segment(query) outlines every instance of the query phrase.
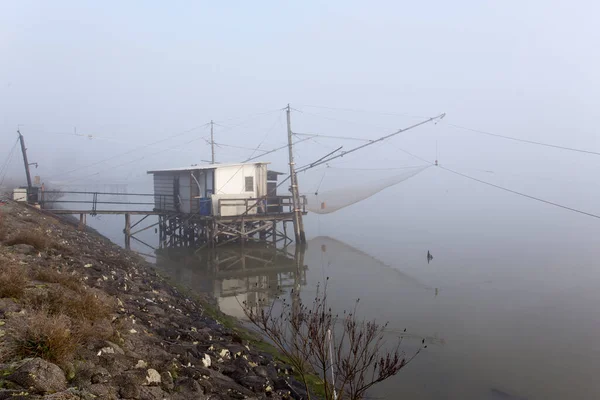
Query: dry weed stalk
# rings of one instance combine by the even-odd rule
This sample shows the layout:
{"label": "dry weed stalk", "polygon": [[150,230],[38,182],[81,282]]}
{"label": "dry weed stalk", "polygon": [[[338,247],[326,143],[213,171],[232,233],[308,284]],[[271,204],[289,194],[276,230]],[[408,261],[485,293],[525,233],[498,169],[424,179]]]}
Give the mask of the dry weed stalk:
{"label": "dry weed stalk", "polygon": [[309,376],[316,372],[323,381],[325,399],[343,399],[358,400],[363,398],[371,387],[395,375],[416,357],[425,346],[424,343],[409,357],[401,350],[402,336],[392,351],[385,350],[384,333],[388,325],[357,318],[356,313],[359,299],[351,312],[345,312],[341,315],[333,313],[327,302],[327,285],[321,290],[318,286],[316,295],[310,308],[304,304],[298,295],[292,292],[292,302],[281,299],[282,308],[276,311],[275,302],[268,305],[262,301],[257,304],[242,303],[243,310],[250,322],[274,344],[295,370],[304,384],[309,399],[311,398]]}

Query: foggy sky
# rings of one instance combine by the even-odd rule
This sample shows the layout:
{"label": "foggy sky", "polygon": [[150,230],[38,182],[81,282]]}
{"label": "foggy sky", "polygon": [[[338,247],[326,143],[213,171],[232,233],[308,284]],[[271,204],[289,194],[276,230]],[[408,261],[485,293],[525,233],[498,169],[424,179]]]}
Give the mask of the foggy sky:
{"label": "foggy sky", "polygon": [[[206,122],[216,120],[216,140],[225,144],[270,149],[286,143],[285,115],[279,110],[289,103],[297,110],[292,114],[294,131],[375,138],[416,122],[419,118],[377,114],[390,113],[417,116],[433,116],[446,111],[445,122],[415,129],[369,150],[341,160],[340,166],[383,168],[421,163],[396,150],[400,147],[433,161],[437,145],[440,163],[483,179],[599,214],[597,175],[600,157],[538,147],[483,136],[449,127],[448,122],[520,138],[600,151],[596,122],[600,75],[598,3],[593,1],[413,2],[239,2],[234,5],[210,2],[135,2],[22,1],[0,3],[0,162],[16,139],[17,125],[26,138],[31,161],[39,162],[37,173],[46,181],[150,183],[146,169],[184,166],[210,159],[210,148],[202,138],[209,134]],[[487,216],[500,210],[515,218],[537,214],[535,221],[581,218],[456,177],[431,168],[405,185],[380,194],[370,205],[390,206],[397,194],[416,206],[444,195],[460,194],[442,201],[465,210],[484,207]],[[358,143],[320,140],[297,145],[298,164],[309,162],[343,144],[346,150]],[[67,174],[61,174],[200,126],[196,130],[98,165]],[[253,151],[218,147],[216,160],[232,162],[249,157]],[[285,151],[264,157],[278,170],[287,170]],[[12,161],[9,176],[25,181],[19,156]],[[370,111],[350,112],[308,107],[312,105]]]}

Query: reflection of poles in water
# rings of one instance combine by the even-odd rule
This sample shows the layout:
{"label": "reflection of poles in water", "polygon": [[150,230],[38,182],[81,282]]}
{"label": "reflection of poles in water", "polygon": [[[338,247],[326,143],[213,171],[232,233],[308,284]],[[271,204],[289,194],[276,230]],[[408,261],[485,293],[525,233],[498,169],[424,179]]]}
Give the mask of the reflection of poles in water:
{"label": "reflection of poles in water", "polygon": [[292,308],[293,314],[299,312],[299,303],[301,283],[302,282],[301,275],[304,271],[304,257],[306,249],[306,244],[297,244],[295,247],[294,259],[296,264],[296,267],[294,273],[294,286],[293,290],[291,294]]}

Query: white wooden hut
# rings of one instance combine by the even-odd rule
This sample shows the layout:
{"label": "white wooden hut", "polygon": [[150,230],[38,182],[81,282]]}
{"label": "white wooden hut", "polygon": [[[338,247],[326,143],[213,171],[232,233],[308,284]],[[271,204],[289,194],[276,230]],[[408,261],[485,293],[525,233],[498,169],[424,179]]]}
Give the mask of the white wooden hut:
{"label": "white wooden hut", "polygon": [[276,196],[268,191],[273,187],[279,173],[267,170],[268,162],[254,162],[252,163],[226,164],[194,165],[189,167],[147,171],[154,176],[155,210],[218,216],[229,216],[240,215],[244,213],[255,214],[263,208],[254,206],[259,198],[263,201],[266,196]]}

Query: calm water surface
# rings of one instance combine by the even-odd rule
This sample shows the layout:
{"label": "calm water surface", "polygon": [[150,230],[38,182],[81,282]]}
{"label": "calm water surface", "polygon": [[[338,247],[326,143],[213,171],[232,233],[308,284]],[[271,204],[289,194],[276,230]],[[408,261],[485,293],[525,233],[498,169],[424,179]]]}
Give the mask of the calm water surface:
{"label": "calm water surface", "polygon": [[[498,254],[472,254],[467,257],[454,255],[440,248],[428,265],[425,248],[407,271],[388,265],[369,254],[333,238],[322,236],[310,240],[301,262],[268,252],[227,250],[219,253],[220,267],[208,266],[203,259],[159,263],[159,267],[195,290],[213,293],[224,312],[239,317],[243,316],[238,301],[255,301],[260,298],[273,299],[279,286],[284,292],[298,284],[305,300],[309,303],[318,283],[330,276],[329,297],[333,309],[347,309],[360,297],[360,313],[390,323],[389,342],[393,343],[399,332],[405,328],[416,337],[406,346],[407,353],[424,337],[429,347],[397,376],[382,384],[371,393],[374,397],[422,399],[560,399],[573,398],[588,399],[600,397],[600,382],[594,377],[600,365],[600,351],[595,337],[600,330],[598,280],[594,265],[574,261],[568,264],[558,262],[552,249],[516,251],[503,257]],[[521,272],[524,268],[530,269],[526,275]]]}
{"label": "calm water surface", "polygon": [[[329,277],[329,301],[336,310],[348,309],[360,298],[360,313],[383,322],[390,321],[389,340],[392,344],[404,327],[415,337],[407,343],[407,353],[424,337],[429,347],[395,377],[377,387],[370,395],[387,399],[600,399],[600,346],[597,339],[600,328],[600,276],[598,242],[600,226],[597,221],[492,191],[478,189],[460,181],[437,180],[433,175],[421,182],[409,181],[403,187],[387,189],[385,193],[328,216],[306,218],[307,232],[311,238],[301,261],[262,250],[247,250],[245,254],[236,249],[219,251],[219,268],[205,256],[157,262],[160,269],[194,290],[213,293],[223,311],[234,316],[243,316],[234,293],[239,293],[239,300],[274,299],[280,286],[285,293],[297,286],[306,301],[310,302],[318,283]],[[91,223],[118,243],[122,241],[123,220],[105,218]],[[564,201],[593,211],[597,203],[590,197],[569,197],[566,191]],[[147,230],[142,240],[154,245],[157,239]],[[427,263],[427,250],[435,257]],[[152,252],[140,244],[139,251]]]}

